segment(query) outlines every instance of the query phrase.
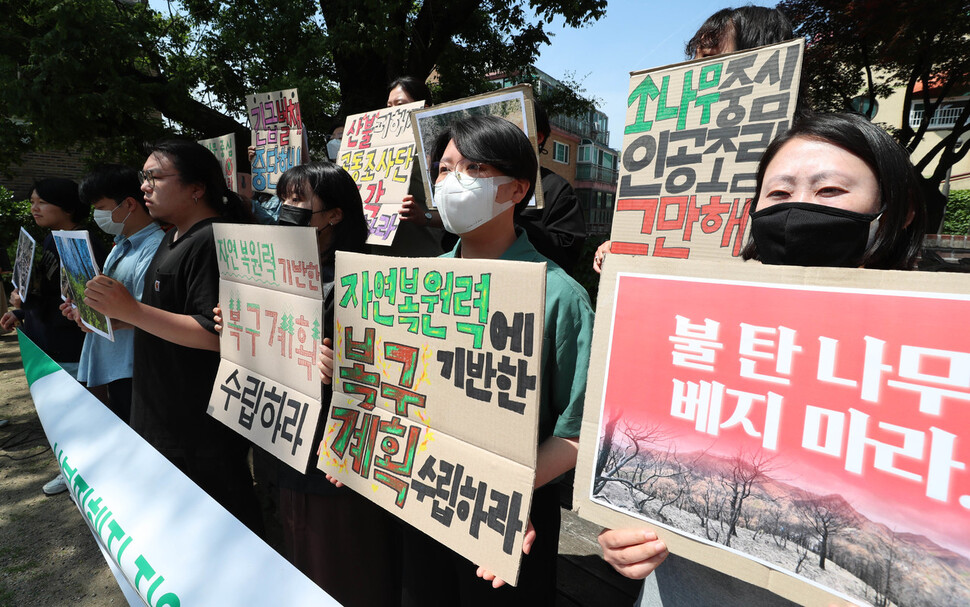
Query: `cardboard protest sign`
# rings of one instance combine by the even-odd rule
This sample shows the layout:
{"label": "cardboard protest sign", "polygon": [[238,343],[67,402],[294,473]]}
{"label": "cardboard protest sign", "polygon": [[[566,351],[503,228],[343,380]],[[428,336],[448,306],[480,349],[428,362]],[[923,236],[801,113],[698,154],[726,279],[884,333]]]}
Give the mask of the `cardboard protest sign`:
{"label": "cardboard protest sign", "polygon": [[534,483],[544,316],[545,267],[541,264],[486,260],[398,258],[338,253],[335,287],[335,362],[334,393],[317,466],[408,523],[513,584],[517,581],[522,546]]}
{"label": "cardboard protest sign", "polygon": [[275,185],[284,171],[303,163],[304,145],[300,107],[297,89],[285,90],[255,94],[247,97],[247,114],[249,118],[252,135],[251,145],[255,147],[255,156],[251,164],[251,184],[253,192],[266,192],[275,195]]}
{"label": "cardboard protest sign", "polygon": [[52,233],[60,258],[62,277],[66,279],[74,306],[79,312],[82,323],[96,333],[114,342],[112,326],[109,318],[89,306],[85,300],[86,283],[101,273],[95,258],[88,231],[84,230],[74,231],[55,230]]}
{"label": "cardboard protest sign", "polygon": [[322,287],[315,232],[312,228],[226,224],[213,224],[220,274],[220,303],[223,313],[223,328],[220,339],[221,361],[208,407],[209,414],[297,470],[305,472],[310,458],[313,438],[321,410],[319,376],[316,369],[317,348],[322,336]]}
{"label": "cardboard protest sign", "polygon": [[348,117],[345,126],[336,162],[351,174],[360,191],[369,230],[368,244],[390,246],[393,242],[399,223],[399,211],[403,205],[403,197],[407,194],[414,165],[415,145],[414,132],[411,126],[411,111],[425,106],[423,100],[409,104],[384,108]]}
{"label": "cardboard protest sign", "polygon": [[209,149],[220,162],[226,182],[228,188],[235,192],[240,193],[239,187],[240,185],[237,162],[237,148],[234,132],[220,137],[200,140],[197,142]]}
{"label": "cardboard protest sign", "polygon": [[794,113],[800,78],[804,40],[799,39],[781,44],[633,73],[631,77],[616,205],[611,236],[613,253],[688,259],[738,257],[746,238],[749,202],[755,191],[757,163],[771,140],[788,129]]}
{"label": "cardboard protest sign", "polygon": [[22,331],[18,333],[25,374],[36,411],[79,514],[104,555],[130,605],[173,607],[180,605],[335,605],[339,604],[234,517],[45,354]]}
{"label": "cardboard protest sign", "polygon": [[[423,109],[415,110],[412,125],[420,152],[419,158],[424,175],[429,175],[429,157],[438,134],[451,124],[469,116],[498,116],[518,126],[529,137],[538,157],[538,149],[532,89],[531,85],[523,84]],[[543,207],[542,187],[536,187],[533,200],[529,202],[529,206]],[[433,181],[425,178],[424,182],[428,199],[434,205]],[[537,172],[537,184],[541,181]]]}
{"label": "cardboard protest sign", "polygon": [[962,319],[970,309],[970,277],[855,269],[801,268],[718,262],[684,264],[680,261],[610,256],[602,280],[596,330],[576,482],[580,516],[610,527],[644,526],[645,519],[674,552],[807,605],[830,605],[834,596],[860,604],[970,604],[970,469],[970,407],[970,349],[965,334],[940,319]]}
{"label": "cardboard protest sign", "polygon": [[22,226],[19,235],[18,243],[13,270],[12,281],[15,290],[17,290],[22,300],[26,302],[28,294],[36,244],[34,239]]}

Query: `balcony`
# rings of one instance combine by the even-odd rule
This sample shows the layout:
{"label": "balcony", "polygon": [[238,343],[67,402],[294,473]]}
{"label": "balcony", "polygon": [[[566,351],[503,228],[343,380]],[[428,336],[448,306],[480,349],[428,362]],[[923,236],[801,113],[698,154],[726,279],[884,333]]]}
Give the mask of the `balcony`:
{"label": "balcony", "polygon": [[583,138],[589,139],[607,147],[609,141],[609,130],[600,130],[597,124],[593,121],[575,118],[563,115],[555,115],[550,117],[551,124],[565,131]]}
{"label": "balcony", "polygon": [[588,163],[577,163],[576,170],[576,181],[590,181],[611,184],[616,184],[618,177],[618,171]]}

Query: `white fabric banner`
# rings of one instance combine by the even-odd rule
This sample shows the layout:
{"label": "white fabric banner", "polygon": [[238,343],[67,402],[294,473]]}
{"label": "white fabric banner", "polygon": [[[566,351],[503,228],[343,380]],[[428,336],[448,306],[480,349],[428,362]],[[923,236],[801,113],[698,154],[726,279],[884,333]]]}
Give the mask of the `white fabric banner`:
{"label": "white fabric banner", "polygon": [[128,586],[120,584],[131,605],[147,604],[152,607],[190,605],[339,605],[328,595],[224,509],[54,363],[21,333],[20,344],[30,389],[40,419],[68,485],[88,525],[117,576],[119,571]]}

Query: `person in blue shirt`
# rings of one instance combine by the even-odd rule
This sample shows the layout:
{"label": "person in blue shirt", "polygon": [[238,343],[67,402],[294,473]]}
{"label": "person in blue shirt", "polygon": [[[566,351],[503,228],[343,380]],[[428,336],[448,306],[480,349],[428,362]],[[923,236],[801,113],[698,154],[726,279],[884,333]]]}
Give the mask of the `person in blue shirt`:
{"label": "person in blue shirt", "polygon": [[[99,167],[84,179],[80,187],[80,199],[94,207],[94,220],[103,231],[114,236],[114,247],[110,252],[102,269],[104,274],[122,283],[137,299],[141,299],[145,273],[165,233],[147,212],[136,169],[122,165],[112,164]],[[77,379],[83,383],[125,422],[129,421],[132,395],[133,331],[130,327],[114,330],[114,342],[96,333],[88,333],[83,344]],[[77,316],[77,311],[65,303],[61,309],[67,315]]]}

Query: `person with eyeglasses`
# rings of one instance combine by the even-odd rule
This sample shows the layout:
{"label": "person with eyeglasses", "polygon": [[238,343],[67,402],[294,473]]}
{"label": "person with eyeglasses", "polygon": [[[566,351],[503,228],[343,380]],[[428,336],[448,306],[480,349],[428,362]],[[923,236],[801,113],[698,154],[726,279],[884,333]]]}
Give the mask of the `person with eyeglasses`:
{"label": "person with eyeglasses", "polygon": [[[518,126],[495,116],[474,116],[458,121],[441,132],[429,156],[436,203],[446,230],[461,237],[453,249],[442,257],[546,263],[545,306],[535,485],[523,547],[524,555],[516,588],[414,528],[405,526],[403,534],[402,605],[548,605],[556,595],[556,567],[560,526],[559,477],[575,467],[592,338],[593,312],[586,291],[561,268],[537,252],[523,229],[515,225],[514,208],[530,200],[535,189],[538,163],[533,146]],[[332,382],[333,352],[328,341],[324,341],[317,364],[324,384]]]}
{"label": "person with eyeglasses", "polygon": [[[141,298],[145,273],[165,234],[159,225],[148,213],[140,187],[137,171],[128,166],[113,164],[100,166],[84,178],[80,187],[80,199],[93,207],[95,223],[107,234],[114,236],[114,244],[102,269],[104,274],[122,283],[137,299]],[[129,423],[132,394],[132,371],[134,351],[133,332],[130,328],[115,330],[113,341],[90,331],[81,323],[79,311],[68,301],[61,305],[61,311],[68,318],[75,321],[86,334],[80,360],[78,379],[114,413],[125,422]]]}
{"label": "person with eyeglasses", "polygon": [[171,224],[145,273],[141,302],[119,280],[102,274],[87,283],[86,301],[95,309],[122,324],[134,327],[133,384],[130,424],[135,431],[219,503],[256,533],[261,535],[263,526],[247,461],[249,442],[205,413],[220,360],[218,339],[213,318],[218,301],[219,273],[212,224],[218,221],[252,223],[250,207],[235,193],[228,189],[218,159],[205,147],[193,141],[171,140],[154,144],[139,176],[146,206],[153,218]]}

